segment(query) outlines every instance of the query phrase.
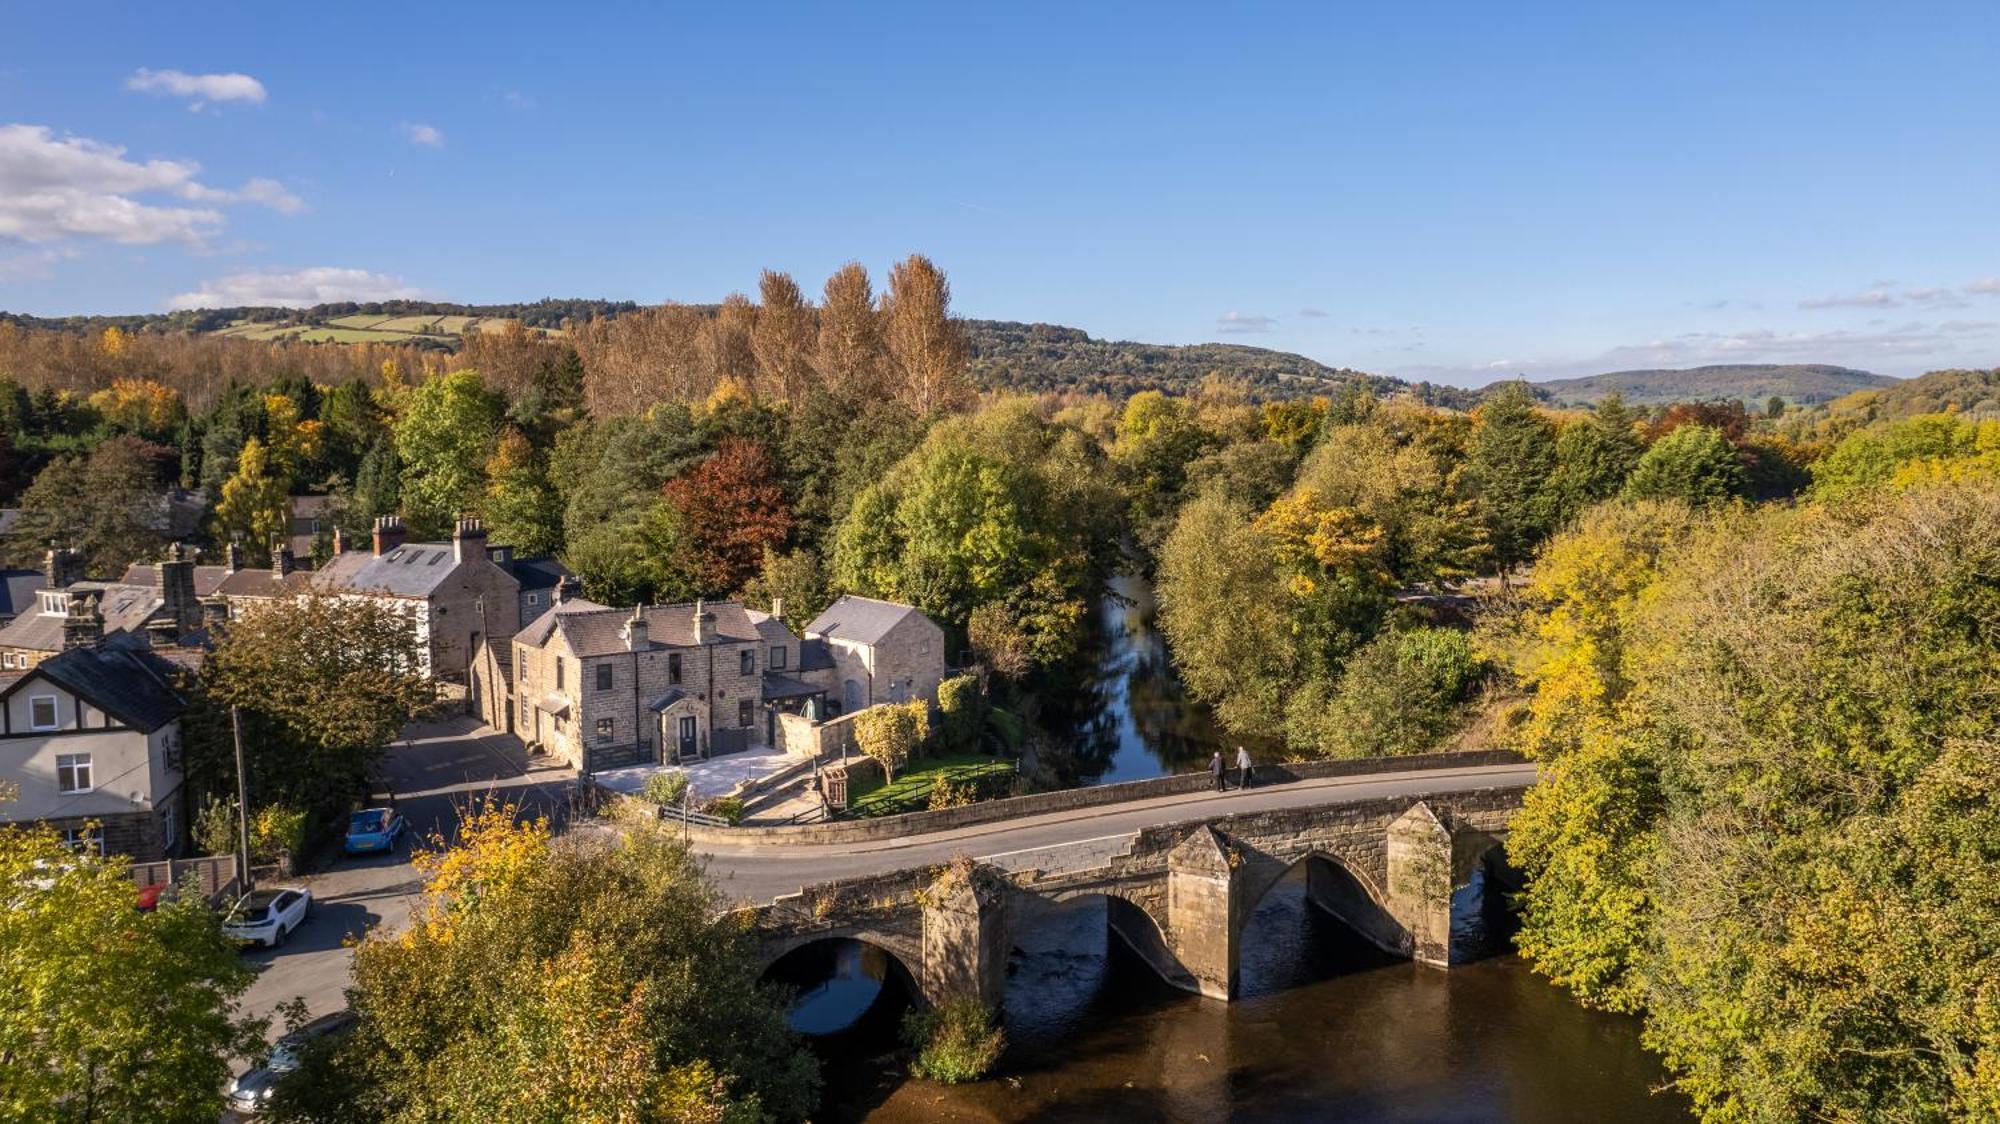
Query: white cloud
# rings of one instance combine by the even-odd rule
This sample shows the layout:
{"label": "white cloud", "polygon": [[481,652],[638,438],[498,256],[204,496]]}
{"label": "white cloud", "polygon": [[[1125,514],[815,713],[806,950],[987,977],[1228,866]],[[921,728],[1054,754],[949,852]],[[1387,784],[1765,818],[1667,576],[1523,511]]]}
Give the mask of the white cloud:
{"label": "white cloud", "polygon": [[1252,333],[1268,333],[1277,323],[1276,318],[1261,315],[1247,314],[1231,311],[1219,318],[1216,330],[1221,333],[1239,334]]}
{"label": "white cloud", "polygon": [[1902,299],[1885,288],[1877,288],[1858,294],[1815,298],[1799,301],[1798,308],[1805,310],[1840,308],[1893,308],[1902,305]]}
{"label": "white cloud", "polygon": [[1326,311],[1313,307],[1304,307],[1299,310],[1298,315],[1303,318],[1317,319],[1322,318],[1326,318],[1330,315]]}
{"label": "white cloud", "polygon": [[[177,242],[198,246],[223,226],[225,217],[218,204],[255,203],[289,214],[303,209],[304,203],[274,180],[255,178],[236,191],[211,187],[195,179],[200,169],[196,162],[158,159],[141,163],[126,159],[124,148],[81,137],[58,137],[46,126],[0,124],[0,238],[44,244],[70,238],[95,237],[130,244]],[[179,206],[143,200],[145,196],[165,195],[200,206]]]}
{"label": "white cloud", "polygon": [[76,256],[73,252],[54,249],[42,249],[34,251],[0,256],[0,283],[42,279],[49,276],[57,262]]}
{"label": "white cloud", "polygon": [[303,307],[332,302],[367,302],[397,299],[420,299],[427,295],[420,289],[403,284],[402,278],[358,269],[322,266],[288,270],[276,268],[244,271],[206,282],[198,290],[173,296],[165,303],[168,310],[239,307]]}
{"label": "white cloud", "polygon": [[1991,295],[2000,294],[2000,277],[1986,277],[1969,283],[1961,288],[1964,293],[1975,295]]}
{"label": "white cloud", "polygon": [[428,124],[404,122],[398,125],[399,132],[411,143],[422,146],[440,148],[444,146],[445,140],[442,131]]}
{"label": "white cloud", "polygon": [[126,89],[161,96],[172,96],[192,99],[189,109],[198,112],[210,103],[240,101],[256,104],[266,101],[266,89],[256,78],[240,73],[212,74],[190,74],[174,69],[156,71],[140,67],[126,82]]}
{"label": "white cloud", "polygon": [[523,111],[531,111],[538,108],[538,102],[536,98],[523,92],[510,90],[502,93],[500,98],[511,108]]}

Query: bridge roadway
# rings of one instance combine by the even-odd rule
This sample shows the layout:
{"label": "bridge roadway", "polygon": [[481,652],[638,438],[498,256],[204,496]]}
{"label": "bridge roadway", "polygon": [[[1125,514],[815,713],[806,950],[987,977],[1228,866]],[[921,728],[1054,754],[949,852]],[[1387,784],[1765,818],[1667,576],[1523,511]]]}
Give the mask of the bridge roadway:
{"label": "bridge roadway", "polygon": [[740,905],[762,904],[811,884],[935,865],[962,854],[1003,867],[1015,866],[1008,857],[1048,847],[1128,840],[1143,828],[1210,821],[1235,814],[1342,804],[1387,798],[1438,796],[1534,781],[1537,766],[1527,763],[1418,770],[1297,781],[1247,789],[1153,797],[1121,803],[1028,815],[1014,819],[901,838],[837,844],[696,844],[724,895]]}

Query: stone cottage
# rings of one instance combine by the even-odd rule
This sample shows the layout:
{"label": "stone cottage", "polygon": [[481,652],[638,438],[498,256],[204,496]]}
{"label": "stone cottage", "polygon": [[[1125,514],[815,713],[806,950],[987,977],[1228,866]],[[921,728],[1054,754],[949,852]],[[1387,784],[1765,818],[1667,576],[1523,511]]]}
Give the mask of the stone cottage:
{"label": "stone cottage", "polygon": [[28,669],[82,642],[125,634],[149,636],[164,646],[175,644],[203,627],[200,597],[205,584],[212,590],[223,575],[220,567],[197,567],[190,553],[176,542],[160,563],[130,567],[121,582],[83,579],[83,558],[77,550],[51,549],[46,558],[43,587],[35,592],[35,602],[0,629],[0,672]]}
{"label": "stone cottage", "polygon": [[823,683],[841,713],[851,713],[882,702],[896,702],[919,698],[934,699],[946,671],[943,630],[913,606],[849,595],[841,597],[806,625],[803,656],[805,677]]}
{"label": "stone cottage", "polygon": [[478,519],[459,519],[450,542],[407,543],[401,519],[387,515],[375,521],[370,549],[343,550],[312,576],[313,587],[327,593],[378,598],[391,603],[416,629],[425,673],[439,680],[464,686],[473,694],[474,709],[483,711],[472,669],[489,649],[489,641],[506,641],[519,629],[519,584],[512,574],[490,559],[485,529]]}

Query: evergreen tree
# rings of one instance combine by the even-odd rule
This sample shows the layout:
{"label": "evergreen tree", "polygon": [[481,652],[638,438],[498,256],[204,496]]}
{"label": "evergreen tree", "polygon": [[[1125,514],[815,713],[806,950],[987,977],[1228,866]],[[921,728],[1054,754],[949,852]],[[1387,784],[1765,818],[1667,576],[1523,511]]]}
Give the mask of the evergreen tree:
{"label": "evergreen tree", "polygon": [[1639,461],[1625,485],[1625,496],[1643,499],[1678,499],[1700,505],[1717,503],[1743,494],[1745,478],[1739,453],[1718,428],[1702,425],[1683,425],[1656,442]]}
{"label": "evergreen tree", "polygon": [[1557,467],[1556,436],[1552,423],[1537,410],[1527,384],[1514,381],[1493,392],[1476,412],[1468,469],[1477,490],[1481,512],[1497,562],[1507,565],[1524,560],[1554,525],[1557,509],[1551,481]]}

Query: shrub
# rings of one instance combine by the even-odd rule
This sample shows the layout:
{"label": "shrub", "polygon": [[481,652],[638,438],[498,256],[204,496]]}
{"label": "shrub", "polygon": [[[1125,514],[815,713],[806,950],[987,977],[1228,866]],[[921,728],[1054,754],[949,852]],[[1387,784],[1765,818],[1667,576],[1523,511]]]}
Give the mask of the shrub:
{"label": "shrub", "polygon": [[961,674],[940,682],[937,694],[941,718],[940,740],[947,753],[969,753],[978,749],[986,715],[986,701],[976,677],[970,674]]}
{"label": "shrub", "polygon": [[210,795],[196,816],[193,828],[193,838],[199,853],[205,855],[227,855],[236,853],[238,842],[235,803]]}
{"label": "shrub", "polygon": [[689,784],[686,772],[675,771],[656,773],[648,777],[641,793],[644,799],[662,807],[679,807],[685,797]]}
{"label": "shrub", "polygon": [[709,814],[722,819],[732,826],[740,824],[745,814],[745,805],[741,798],[732,796],[719,798],[709,803],[704,810]]}
{"label": "shrub", "polygon": [[930,734],[928,704],[921,699],[905,703],[877,705],[861,711],[853,721],[853,731],[856,742],[862,752],[882,764],[886,781],[893,782],[897,771],[907,764],[911,756],[920,751]]}
{"label": "shrub", "polygon": [[918,1051],[910,1069],[915,1076],[952,1085],[977,1080],[990,1072],[1005,1048],[1005,1032],[993,1024],[992,1012],[975,997],[963,996],[949,1000],[930,1011],[912,1011],[904,1018],[903,1031],[906,1043]]}
{"label": "shrub", "polygon": [[1419,628],[1383,633],[1358,650],[1333,688],[1308,687],[1294,696],[1288,711],[1287,736],[1293,746],[1329,757],[1346,758],[1410,754],[1428,750],[1457,727],[1461,704],[1487,670],[1467,635],[1448,629]]}
{"label": "shrub", "polygon": [[260,864],[277,862],[288,856],[297,856],[303,850],[306,832],[307,813],[282,805],[272,804],[260,809],[250,822],[251,862]]}
{"label": "shrub", "polygon": [[974,780],[962,785],[956,784],[944,773],[939,773],[934,780],[927,806],[929,810],[940,810],[968,805],[979,799],[978,785]]}

